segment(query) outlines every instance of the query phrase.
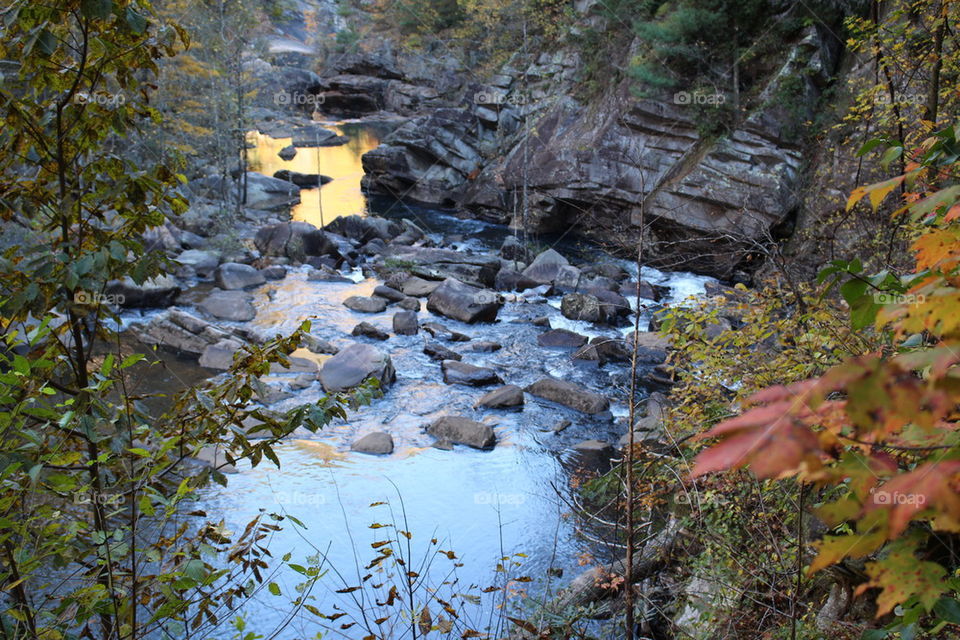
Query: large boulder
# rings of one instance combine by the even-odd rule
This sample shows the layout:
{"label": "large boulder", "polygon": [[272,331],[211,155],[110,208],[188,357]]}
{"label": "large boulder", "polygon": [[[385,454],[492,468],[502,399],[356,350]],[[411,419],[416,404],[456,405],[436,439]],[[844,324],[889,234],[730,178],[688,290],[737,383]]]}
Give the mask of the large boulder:
{"label": "large boulder", "polygon": [[319,174],[306,174],[285,169],[275,171],[273,178],[285,181],[302,188],[315,188],[333,181],[331,177]]}
{"label": "large boulder", "polygon": [[378,239],[385,241],[389,241],[402,233],[403,229],[399,223],[384,218],[354,215],[341,216],[326,225],[325,229],[362,244]]}
{"label": "large boulder", "polygon": [[342,259],[336,244],[319,229],[306,222],[295,221],[266,226],[258,230],[254,239],[257,248],[264,256],[280,256],[303,262],[309,256],[330,256],[339,261]]}
{"label": "large boulder", "polygon": [[470,386],[485,386],[493,384],[502,384],[502,380],[494,370],[484,367],[480,367],[461,362],[457,360],[444,360],[441,364],[445,383],[450,384],[460,384]]}
{"label": "large boulder", "polygon": [[499,295],[494,291],[473,287],[452,278],[448,278],[430,295],[427,305],[428,310],[441,315],[467,323],[486,322],[494,322],[502,305]]}
{"label": "large boulder", "polygon": [[538,344],[543,347],[579,348],[588,342],[587,337],[566,329],[553,329],[537,336]]}
{"label": "large boulder", "polygon": [[174,351],[196,356],[201,355],[209,346],[227,339],[231,336],[225,331],[200,318],[178,309],[171,309],[153,318],[145,324],[135,323],[130,329],[134,336],[146,345],[162,347]]}
{"label": "large boulder", "polygon": [[197,275],[204,277],[209,276],[216,269],[220,262],[220,256],[216,252],[207,250],[195,249],[188,249],[175,258],[174,261],[180,264],[193,268]]}
{"label": "large boulder", "polygon": [[354,327],[351,333],[352,336],[357,337],[363,336],[382,341],[388,340],[390,336],[385,332],[377,327],[367,322],[361,322]]}
{"label": "large boulder", "polygon": [[428,426],[427,432],[442,442],[467,445],[479,449],[490,449],[496,444],[496,438],[492,428],[488,425],[460,416],[443,416]]}
{"label": "large boulder", "polygon": [[372,295],[383,298],[391,302],[400,302],[406,299],[407,297],[404,293],[386,285],[379,285],[373,290]]}
{"label": "large boulder", "polygon": [[320,373],[320,380],[324,390],[329,393],[343,391],[358,386],[370,377],[377,378],[380,382],[382,387],[389,385],[396,379],[396,374],[390,357],[372,346],[366,344],[354,343],[338,352],[335,356],[326,361]]}
{"label": "large boulder", "polygon": [[354,311],[364,313],[379,313],[385,311],[387,306],[387,301],[379,297],[351,296],[343,301],[344,306]]}
{"label": "large boulder", "polygon": [[631,308],[627,300],[615,292],[599,289],[593,289],[588,293],[573,293],[565,295],[561,301],[561,313],[569,319],[616,325],[631,312]]}
{"label": "large boulder", "polygon": [[241,291],[227,291],[215,290],[198,305],[200,309],[210,316],[223,320],[242,322],[253,320],[256,315],[256,310],[253,304],[253,296]]}
{"label": "large boulder", "polygon": [[474,407],[495,408],[503,408],[518,409],[524,405],[524,397],[523,390],[519,387],[515,385],[506,385],[489,392],[483,396],[475,403]]}
{"label": "large boulder", "polygon": [[538,255],[534,260],[527,268],[523,270],[522,275],[538,284],[552,284],[560,274],[563,268],[570,266],[568,261],[563,256],[553,249],[548,249]]}
{"label": "large boulder", "polygon": [[246,193],[247,195],[245,205],[250,208],[268,211],[278,211],[285,210],[300,202],[300,188],[294,184],[255,172],[247,172]]}
{"label": "large boulder", "polygon": [[589,391],[573,383],[549,377],[540,380],[528,386],[525,390],[531,394],[587,414],[597,414],[608,410],[610,405],[609,401],[606,397]]}
{"label": "large boulder", "polygon": [[413,311],[400,311],[395,314],[393,318],[393,330],[398,335],[416,335],[419,329],[418,324],[418,314]]}
{"label": "large boulder", "polygon": [[422,351],[433,360],[445,361],[446,360],[454,360],[458,361],[462,359],[462,355],[436,342],[426,342]]}
{"label": "large boulder", "polygon": [[214,277],[215,284],[221,289],[228,290],[244,289],[261,285],[267,282],[264,274],[249,265],[231,262],[222,264],[217,268]]}
{"label": "large boulder", "polygon": [[437,281],[433,281],[425,280],[416,276],[412,276],[404,281],[401,286],[401,290],[406,296],[417,297],[425,297],[430,295],[439,287],[441,283]]}
{"label": "large boulder", "polygon": [[384,432],[373,432],[365,435],[351,445],[351,450],[360,453],[375,455],[388,455],[394,452],[394,443],[391,435]]}

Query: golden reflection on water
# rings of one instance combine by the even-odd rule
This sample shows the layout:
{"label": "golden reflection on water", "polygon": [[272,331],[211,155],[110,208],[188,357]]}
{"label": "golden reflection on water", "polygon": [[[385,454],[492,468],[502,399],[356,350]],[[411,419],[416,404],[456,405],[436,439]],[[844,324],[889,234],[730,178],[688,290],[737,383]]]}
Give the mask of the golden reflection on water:
{"label": "golden reflection on water", "polygon": [[272,176],[277,171],[283,169],[309,174],[318,173],[335,179],[319,189],[301,189],[301,203],[292,209],[293,220],[308,222],[318,227],[322,227],[338,217],[355,214],[366,215],[366,200],[361,190],[360,184],[363,174],[361,155],[379,146],[379,135],[370,128],[333,125],[324,126],[340,135],[346,135],[350,139],[345,145],[313,148],[298,148],[296,157],[289,161],[284,161],[276,154],[291,143],[292,138],[273,138],[255,131],[248,133],[248,140],[255,145],[248,153],[250,170]]}

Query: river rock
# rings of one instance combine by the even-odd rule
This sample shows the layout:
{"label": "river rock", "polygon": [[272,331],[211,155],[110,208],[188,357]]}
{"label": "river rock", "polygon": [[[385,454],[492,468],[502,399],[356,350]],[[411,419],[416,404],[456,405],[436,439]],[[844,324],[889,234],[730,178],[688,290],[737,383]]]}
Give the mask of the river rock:
{"label": "river rock", "polygon": [[488,449],[494,447],[496,443],[496,439],[493,429],[488,425],[460,416],[443,416],[428,426],[427,432],[439,440],[458,444],[462,444],[479,449]]}
{"label": "river rock", "polygon": [[518,408],[524,406],[524,397],[523,390],[519,387],[515,385],[506,385],[489,392],[483,396],[475,403],[474,407],[497,408]]}
{"label": "river rock", "polygon": [[393,453],[394,449],[394,441],[390,434],[383,432],[373,432],[365,435],[351,445],[351,450],[360,453],[375,455],[388,455]]}
{"label": "river rock", "polygon": [[379,285],[373,290],[372,295],[374,296],[383,298],[391,302],[400,302],[407,298],[405,294],[391,287],[384,285]]}
{"label": "river rock", "polygon": [[256,315],[256,310],[253,304],[253,296],[242,291],[229,291],[215,290],[199,304],[199,308],[207,314],[222,320],[241,322],[253,320]]}
{"label": "river rock", "polygon": [[302,345],[311,352],[317,354],[330,354],[335,355],[339,350],[337,347],[328,341],[309,334],[304,334],[302,337]]}
{"label": "river rock", "polygon": [[362,244],[378,239],[388,242],[403,232],[403,226],[394,221],[374,216],[367,216],[351,215],[338,217],[326,226],[326,230]]}
{"label": "river rock", "polygon": [[390,335],[373,325],[367,322],[361,322],[354,327],[351,333],[354,337],[362,336],[383,341],[389,339]]}
{"label": "river rock", "polygon": [[228,333],[204,320],[178,309],[171,309],[152,318],[146,324],[134,323],[129,330],[137,339],[147,345],[163,347],[175,351],[197,356],[201,355],[208,346],[230,337]]}
{"label": "river rock", "polygon": [[522,273],[523,276],[539,284],[552,284],[560,273],[562,268],[570,266],[568,261],[563,256],[553,249],[549,249],[539,254],[534,260]]}
{"label": "river rock", "polygon": [[448,278],[430,295],[427,305],[428,310],[469,324],[480,322],[494,322],[502,305],[499,296],[495,292],[470,286],[452,278]]}
{"label": "river rock", "polygon": [[464,349],[473,352],[487,353],[499,351],[502,347],[501,343],[490,341],[476,341],[471,343]]}
{"label": "river rock", "polygon": [[296,221],[280,223],[263,227],[257,231],[254,240],[255,246],[264,256],[283,256],[303,263],[308,256],[329,256],[339,261],[343,260],[336,244],[319,229],[306,222]]}
{"label": "river rock", "polygon": [[645,364],[658,364],[666,361],[668,354],[668,350],[671,343],[670,339],[655,332],[640,332],[639,334],[632,332],[628,335],[626,343],[628,348],[632,349],[634,344],[637,344],[638,362]]}
{"label": "river rock", "polygon": [[[588,342],[587,337],[566,329],[553,329],[538,336],[538,344],[543,347],[579,348]],[[548,327],[550,321],[547,319]]]}
{"label": "river rock", "polygon": [[231,290],[244,289],[261,285],[266,282],[265,276],[253,267],[249,265],[232,262],[230,262],[219,265],[214,276],[214,281],[219,288],[226,290]]}
{"label": "river rock", "polygon": [[413,297],[406,297],[398,303],[398,306],[406,310],[410,311],[419,312],[421,309],[421,302],[417,298]]}
{"label": "river rock", "polygon": [[233,356],[238,350],[242,348],[242,343],[235,339],[227,338],[207,347],[201,355],[198,362],[201,366],[212,369],[225,370],[229,369],[233,362]]}
{"label": "river rock", "polygon": [[433,322],[427,322],[422,324],[422,328],[429,333],[433,337],[448,340],[454,342],[467,342],[471,340],[469,336],[452,330],[439,323]]}
{"label": "river rock", "polygon": [[588,440],[575,444],[573,448],[577,455],[581,464],[589,469],[606,470],[611,466],[611,460],[617,456],[616,449],[609,443],[598,440]]}
{"label": "river rock", "polygon": [[315,188],[333,181],[331,177],[319,174],[306,174],[284,169],[275,172],[273,176],[274,178],[288,182],[302,188]]}
{"label": "river rock", "polygon": [[285,161],[291,161],[297,154],[297,150],[295,146],[291,144],[284,147],[278,152],[278,156]]}
{"label": "river rock", "polygon": [[500,248],[499,253],[502,258],[509,261],[517,261],[525,263],[530,263],[531,253],[516,236],[511,235],[506,238]]}
{"label": "river rock", "polygon": [[400,311],[393,315],[393,331],[398,335],[416,335],[418,332],[418,320],[417,313],[412,311]]}
{"label": "river rock", "polygon": [[458,361],[462,359],[462,355],[436,342],[427,342],[424,346],[423,352],[433,360],[445,361],[444,360]]}
{"label": "river rock", "polygon": [[502,380],[494,370],[484,367],[480,367],[455,360],[444,360],[442,363],[443,374],[445,383],[450,384],[460,384],[470,386],[485,386],[493,384],[502,384]]}
{"label": "river rock", "polygon": [[615,338],[597,336],[591,340],[589,344],[582,347],[571,357],[576,360],[587,360],[596,361],[602,364],[609,362],[628,362],[632,360],[632,354],[625,341]]}
{"label": "river rock", "polygon": [[615,292],[599,289],[593,289],[588,293],[574,293],[565,295],[561,301],[561,313],[567,318],[595,323],[602,323],[614,325],[619,324],[621,318],[630,314],[631,309],[627,300]]}
{"label": "river rock", "polygon": [[216,269],[220,262],[220,257],[218,253],[209,250],[193,249],[188,249],[175,258],[174,260],[180,264],[192,267],[197,274],[202,277],[207,277]]}
{"label": "river rock", "polygon": [[300,188],[291,183],[251,171],[247,172],[246,197],[245,205],[252,209],[267,211],[282,211],[300,202]]}
{"label": "river rock", "polygon": [[121,280],[112,280],[106,285],[104,292],[108,301],[124,308],[166,308],[172,305],[182,291],[175,279],[168,275],[161,275],[147,280],[138,285],[128,275]]}
{"label": "river rock", "polygon": [[360,343],[353,343],[325,362],[320,374],[320,382],[327,393],[343,391],[357,386],[369,378],[374,377],[380,381],[382,387],[386,387],[396,379],[395,371],[390,357],[371,345]]}
{"label": "river rock", "polygon": [[546,377],[528,386],[525,390],[531,394],[587,414],[597,414],[609,410],[609,400],[603,396],[589,391],[573,383],[550,377]]}
{"label": "river rock", "polygon": [[421,297],[425,297],[430,295],[439,287],[441,283],[436,281],[431,281],[425,280],[416,276],[412,276],[403,282],[401,290],[406,296]]}
{"label": "river rock", "polygon": [[281,280],[285,278],[287,274],[287,268],[281,265],[270,265],[259,270],[262,276],[267,280],[275,281],[276,280]]}
{"label": "river rock", "polygon": [[369,313],[379,313],[385,311],[388,303],[383,298],[360,296],[351,296],[343,301],[344,306],[356,312]]}

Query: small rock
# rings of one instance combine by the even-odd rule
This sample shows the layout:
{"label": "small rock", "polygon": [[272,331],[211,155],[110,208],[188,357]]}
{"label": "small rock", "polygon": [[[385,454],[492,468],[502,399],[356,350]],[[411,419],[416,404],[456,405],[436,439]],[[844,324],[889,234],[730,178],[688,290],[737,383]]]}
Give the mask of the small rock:
{"label": "small rock", "polygon": [[609,400],[603,396],[589,391],[571,382],[548,377],[540,380],[527,387],[526,391],[531,394],[587,414],[597,414],[609,410]]}
{"label": "small rock", "polygon": [[580,347],[587,343],[587,337],[565,329],[553,329],[538,336],[538,344],[542,347],[551,347],[574,348]]}
{"label": "small rock", "polygon": [[339,350],[336,346],[331,343],[310,334],[305,334],[302,339],[303,344],[310,352],[317,354],[328,354],[335,355]]}
{"label": "small rock", "polygon": [[523,390],[519,387],[515,385],[506,385],[489,392],[483,396],[475,403],[474,407],[497,408],[515,408],[524,406],[524,397]]}
{"label": "small rock", "polygon": [[458,361],[462,359],[461,354],[451,350],[436,342],[427,342],[424,347],[423,352],[434,360],[453,360]]}
{"label": "small rock", "polygon": [[569,427],[572,423],[571,421],[566,419],[562,419],[553,426],[552,431],[555,433],[560,433]]}
{"label": "small rock", "polygon": [[306,374],[298,374],[293,380],[289,382],[289,387],[294,390],[302,390],[312,386],[312,385],[316,379],[316,375]]}
{"label": "small rock", "polygon": [[466,347],[466,350],[473,352],[493,352],[501,350],[503,346],[499,343],[491,341],[478,341],[472,343]]}
{"label": "small rock", "polygon": [[372,295],[378,297],[383,298],[391,302],[400,302],[408,298],[405,294],[391,287],[384,285],[379,285],[373,290]]}
{"label": "small rock", "polygon": [[470,336],[457,332],[453,331],[446,327],[438,323],[433,322],[423,323],[422,327],[433,337],[444,339],[456,342],[467,342],[471,340]]}
{"label": "small rock", "polygon": [[260,270],[261,275],[267,280],[283,280],[287,275],[287,268],[281,265],[271,265]]}
{"label": "small rock", "polygon": [[315,188],[334,180],[328,176],[317,174],[306,174],[283,169],[274,173],[274,178],[290,182],[299,187],[304,188]]}
{"label": "small rock", "polygon": [[417,313],[412,311],[400,311],[393,315],[393,331],[398,335],[416,335],[418,332],[418,320]]}
{"label": "small rock", "polygon": [[413,297],[406,297],[398,303],[398,306],[406,310],[418,312],[421,310],[421,302],[417,298]]}
{"label": "small rock", "polygon": [[548,316],[541,316],[536,318],[532,322],[533,326],[543,327],[551,330],[551,322]]}
{"label": "small rock", "polygon": [[382,341],[389,339],[389,335],[385,332],[367,322],[361,322],[354,327],[351,334],[356,337],[363,336]]}
{"label": "small rock", "polygon": [[337,392],[356,387],[370,377],[375,377],[381,382],[381,388],[385,388],[396,379],[396,374],[390,357],[371,345],[360,343],[354,343],[342,350],[336,355],[326,361],[320,373],[320,379],[325,391],[330,392]]}
{"label": "small rock", "polygon": [[369,313],[379,313],[385,311],[388,303],[383,298],[360,296],[351,296],[343,301],[344,306],[356,312]]}
{"label": "small rock", "polygon": [[611,444],[598,440],[587,440],[574,445],[574,449],[583,465],[595,469],[604,469],[609,468],[612,459],[617,455],[616,450]]}
{"label": "small rock", "polygon": [[443,377],[446,384],[460,384],[470,386],[485,386],[493,384],[502,384],[502,380],[496,372],[491,369],[484,367],[480,367],[461,362],[457,360],[446,360],[442,362]]}
{"label": "small rock", "polygon": [[278,152],[278,156],[285,161],[289,161],[293,159],[297,154],[297,149],[292,145],[287,145]]}
{"label": "small rock", "polygon": [[496,445],[496,438],[492,428],[488,425],[460,416],[442,416],[426,428],[428,433],[441,441],[470,446],[479,449],[489,449]]}
{"label": "small rock", "polygon": [[364,436],[351,445],[351,450],[360,453],[375,455],[388,455],[393,453],[394,447],[394,443],[391,435],[384,432],[373,432]]}

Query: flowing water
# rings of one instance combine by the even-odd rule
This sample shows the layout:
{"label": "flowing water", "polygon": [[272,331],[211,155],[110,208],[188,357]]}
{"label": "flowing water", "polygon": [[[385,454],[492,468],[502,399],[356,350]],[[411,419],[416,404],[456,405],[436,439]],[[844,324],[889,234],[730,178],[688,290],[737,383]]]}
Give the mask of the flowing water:
{"label": "flowing water", "polygon": [[[611,419],[625,414],[626,367],[576,365],[567,350],[540,349],[535,338],[541,331],[529,321],[547,315],[553,326],[572,329],[587,336],[614,335],[619,331],[568,320],[560,314],[556,299],[507,303],[495,324],[467,325],[421,311],[421,322],[433,320],[474,339],[498,341],[504,348],[491,353],[471,353],[469,342],[446,345],[463,353],[465,362],[495,368],[506,383],[524,386],[547,374],[576,382],[613,398],[612,416],[590,417],[528,397],[522,412],[473,410],[473,403],[485,390],[444,384],[439,364],[422,353],[425,336],[394,336],[377,346],[391,354],[398,380],[381,398],[314,435],[292,440],[278,447],[281,468],[266,464],[230,475],[228,488],[212,487],[203,494],[204,507],[211,517],[222,517],[235,532],[262,510],[293,513],[305,528],[289,527],[273,536],[269,548],[276,559],[289,551],[295,563],[321,551],[328,573],[313,592],[315,606],[328,613],[336,606],[355,611],[349,596],[334,591],[357,584],[360,569],[376,556],[370,544],[385,537],[382,529],[369,529],[371,523],[392,521],[412,533],[415,559],[430,553],[430,539],[437,538],[439,548],[454,551],[462,564],[457,570],[462,592],[471,584],[482,587],[495,583],[498,560],[519,551],[527,555],[518,574],[535,579],[523,588],[534,594],[560,585],[578,572],[577,555],[598,549],[578,537],[566,502],[578,465],[569,448],[585,439],[617,440],[624,428]],[[381,199],[366,200],[360,191],[360,155],[379,141],[379,132],[361,125],[333,125],[334,129],[351,137],[348,146],[301,150],[291,163],[280,162],[275,153],[289,142],[259,136],[252,156],[259,170],[269,174],[279,168],[329,175],[335,180],[319,189],[306,191],[294,217],[318,224],[337,215],[372,214],[411,218],[436,238],[460,234],[459,249],[495,250],[509,231],[505,227],[457,218],[447,212]],[[346,296],[369,295],[378,282],[355,272],[352,283],[314,282],[303,268],[255,290],[257,317],[251,324],[271,334],[293,331],[305,319],[313,320],[312,333],[339,346],[350,344],[353,325],[365,320],[391,333],[392,308],[383,314],[358,314],[341,305]],[[445,414],[457,414],[494,424],[498,442],[491,452],[458,446],[453,450],[436,450],[422,426]],[[283,600],[263,591],[246,610],[251,630],[266,634],[284,620]],[[665,274],[644,268],[643,276],[670,289],[671,303],[701,292],[706,279],[688,274]],[[380,457],[351,453],[348,446],[360,436],[374,430],[390,432],[396,444],[394,454]],[[306,614],[285,628],[279,638],[314,638],[321,627]],[[272,407],[285,410],[323,396],[317,382]],[[540,238],[568,255],[593,249],[576,246],[570,238]],[[290,570],[274,577],[284,596],[293,594],[299,576]],[[329,636],[360,638],[368,633],[356,627]],[[438,582],[451,564],[434,565]],[[553,427],[564,418],[572,425],[556,434]],[[278,374],[267,382],[282,383],[286,377]],[[369,506],[387,500],[390,505]]]}

